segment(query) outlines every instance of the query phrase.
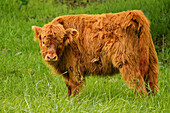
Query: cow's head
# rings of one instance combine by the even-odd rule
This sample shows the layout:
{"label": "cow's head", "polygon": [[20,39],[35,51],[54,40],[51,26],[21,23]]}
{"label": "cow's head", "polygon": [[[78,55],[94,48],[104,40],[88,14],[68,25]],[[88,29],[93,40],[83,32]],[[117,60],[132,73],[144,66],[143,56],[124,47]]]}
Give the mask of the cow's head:
{"label": "cow's head", "polygon": [[57,61],[62,54],[65,47],[66,46],[74,40],[74,38],[78,37],[78,31],[72,28],[64,29],[62,25],[58,24],[46,24],[45,26],[41,28],[42,27],[32,26],[32,28],[35,33],[35,40],[37,40],[38,39],[39,41],[42,55],[45,61]]}

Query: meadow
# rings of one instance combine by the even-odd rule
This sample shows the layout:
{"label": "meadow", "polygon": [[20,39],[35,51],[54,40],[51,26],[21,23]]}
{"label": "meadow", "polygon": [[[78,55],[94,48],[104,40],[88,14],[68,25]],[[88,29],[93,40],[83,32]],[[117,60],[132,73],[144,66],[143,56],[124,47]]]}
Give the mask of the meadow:
{"label": "meadow", "polygon": [[[170,14],[169,10],[170,4],[170,0],[106,0],[102,3],[93,3],[89,4],[85,7],[69,8],[64,4],[56,3],[55,0],[29,0],[27,4],[21,5],[23,2],[19,0],[4,0],[0,2],[0,112],[4,113],[9,112],[36,112],[79,113],[151,113],[170,113],[170,63],[170,48],[169,50],[170,44],[169,30],[170,24]],[[158,55],[159,63],[159,84],[160,86],[159,93],[155,95],[150,95],[143,98],[134,95],[133,90],[129,89],[121,78],[120,74],[110,77],[90,76],[86,78],[86,85],[83,90],[78,96],[69,99],[67,96],[67,90],[63,78],[59,75],[53,73],[51,69],[47,68],[41,56],[38,42],[34,42],[34,34],[31,27],[34,25],[41,27],[51,21],[57,16],[73,14],[92,14],[113,13],[130,10],[134,10],[135,9],[142,10],[149,19],[151,24],[151,32]]]}

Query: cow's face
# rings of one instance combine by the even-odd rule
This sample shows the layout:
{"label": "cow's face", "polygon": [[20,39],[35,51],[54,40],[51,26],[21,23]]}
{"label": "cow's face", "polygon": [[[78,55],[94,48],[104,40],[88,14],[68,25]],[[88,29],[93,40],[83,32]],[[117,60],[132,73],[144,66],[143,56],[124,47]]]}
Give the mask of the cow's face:
{"label": "cow's face", "polygon": [[44,60],[49,62],[53,61],[57,61],[62,54],[65,47],[66,46],[74,40],[74,38],[77,38],[78,36],[78,31],[74,29],[70,28],[65,30],[62,25],[58,24],[54,25],[52,24],[48,24],[41,28],[36,26],[33,26],[32,28],[35,33],[35,39],[39,39],[40,46],[42,55]]}

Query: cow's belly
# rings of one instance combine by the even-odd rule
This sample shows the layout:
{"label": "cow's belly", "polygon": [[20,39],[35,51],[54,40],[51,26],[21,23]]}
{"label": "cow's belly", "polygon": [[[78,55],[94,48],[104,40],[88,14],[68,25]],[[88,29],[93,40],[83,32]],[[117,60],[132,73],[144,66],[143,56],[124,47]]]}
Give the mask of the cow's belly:
{"label": "cow's belly", "polygon": [[107,75],[111,76],[116,74],[120,72],[119,71],[117,67],[116,69],[111,63],[105,64],[103,64],[99,62],[93,62],[95,63],[85,64],[87,65],[82,65],[83,69],[82,67],[84,73],[87,75],[91,75],[89,74],[103,76],[109,76]]}
{"label": "cow's belly", "polygon": [[117,68],[113,67],[113,65],[111,64],[109,64],[101,67],[97,65],[96,68],[97,68],[96,71],[92,72],[92,74],[104,76],[108,76],[107,75],[111,76],[116,74],[120,72],[119,71]]}

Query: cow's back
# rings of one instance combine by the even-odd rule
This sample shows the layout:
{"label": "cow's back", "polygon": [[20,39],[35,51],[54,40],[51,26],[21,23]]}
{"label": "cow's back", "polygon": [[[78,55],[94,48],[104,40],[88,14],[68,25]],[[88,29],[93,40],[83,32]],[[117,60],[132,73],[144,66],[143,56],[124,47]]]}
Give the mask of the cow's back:
{"label": "cow's back", "polygon": [[113,53],[113,47],[115,43],[119,42],[119,35],[121,31],[123,35],[123,32],[121,28],[120,21],[117,20],[125,17],[123,16],[127,13],[124,12],[120,13],[113,13],[98,15],[71,15],[63,16],[59,17],[52,21],[52,23],[58,22],[62,24],[66,30],[68,28],[73,28],[78,30],[79,32],[79,37],[78,39],[74,39],[78,46],[80,53],[81,57],[80,58],[80,66],[82,66],[82,70],[86,71],[87,74],[93,73],[94,74],[113,75],[114,73],[118,73],[118,69],[114,67],[112,61],[111,56]]}

